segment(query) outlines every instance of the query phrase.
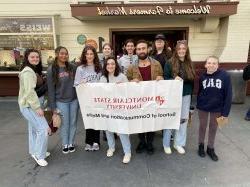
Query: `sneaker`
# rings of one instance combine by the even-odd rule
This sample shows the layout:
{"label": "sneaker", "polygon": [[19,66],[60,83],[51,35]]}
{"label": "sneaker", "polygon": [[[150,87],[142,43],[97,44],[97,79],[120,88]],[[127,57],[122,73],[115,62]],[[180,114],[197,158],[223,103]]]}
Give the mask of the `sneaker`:
{"label": "sneaker", "polygon": [[164,147],[164,149],[165,153],[169,155],[170,153],[171,155],[172,151],[170,147]]}
{"label": "sneaker", "polygon": [[115,151],[115,149],[111,148],[112,149],[108,149],[107,152],[107,157],[112,157]]}
{"label": "sneaker", "polygon": [[246,116],[245,117],[244,119],[247,121],[250,121],[250,117]]}
{"label": "sneaker", "polygon": [[213,148],[211,148],[207,147],[207,153],[213,161],[218,161],[218,157],[215,153]]}
{"label": "sneaker", "polygon": [[37,157],[36,156],[32,156],[39,166],[40,166],[44,167],[48,165],[48,162],[44,159],[37,159]]}
{"label": "sneaker", "polygon": [[45,157],[46,158],[50,156],[50,152],[46,152]]}
{"label": "sneaker", "polygon": [[[50,152],[46,152],[45,157],[46,158],[50,156]],[[32,158],[36,159],[35,155],[31,155]]]}
{"label": "sneaker", "polygon": [[93,152],[94,151],[98,151],[100,148],[99,149],[99,144],[98,143],[94,143],[92,147]]}
{"label": "sneaker", "polygon": [[64,145],[62,150],[63,154],[68,154],[69,152],[69,150],[68,145]]}
{"label": "sneaker", "polygon": [[153,143],[149,143],[149,145],[148,143],[146,148],[147,150],[147,154],[151,155],[154,154],[154,148],[152,144]]}
{"label": "sneaker", "polygon": [[37,159],[37,164],[40,166],[44,167],[48,165],[48,162],[44,159],[39,159],[38,161]]}
{"label": "sneaker", "polygon": [[140,142],[137,147],[136,149],[136,153],[140,153],[144,152],[146,148],[146,144],[142,142]]}
{"label": "sneaker", "polygon": [[75,152],[75,148],[74,144],[70,144],[68,148],[70,153],[71,153]]}
{"label": "sneaker", "polygon": [[179,154],[185,154],[185,149],[181,146],[174,146],[174,147],[177,151]]}
{"label": "sneaker", "polygon": [[126,153],[123,158],[123,161],[121,161],[125,164],[128,164],[130,162],[131,158],[131,153]]}
{"label": "sneaker", "polygon": [[174,138],[172,134],[171,135],[170,141],[174,141]]}
{"label": "sneaker", "polygon": [[92,146],[90,144],[86,144],[85,149],[85,151],[93,151]]}
{"label": "sneaker", "polygon": [[205,157],[204,144],[202,143],[199,144],[198,155],[201,157]]}

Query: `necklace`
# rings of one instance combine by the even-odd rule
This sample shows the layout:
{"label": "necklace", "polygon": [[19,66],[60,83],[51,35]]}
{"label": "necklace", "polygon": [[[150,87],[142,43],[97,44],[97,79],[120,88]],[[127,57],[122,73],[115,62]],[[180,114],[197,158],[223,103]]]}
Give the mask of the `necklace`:
{"label": "necklace", "polygon": [[139,65],[143,67],[144,67],[148,66],[148,62],[143,62]]}

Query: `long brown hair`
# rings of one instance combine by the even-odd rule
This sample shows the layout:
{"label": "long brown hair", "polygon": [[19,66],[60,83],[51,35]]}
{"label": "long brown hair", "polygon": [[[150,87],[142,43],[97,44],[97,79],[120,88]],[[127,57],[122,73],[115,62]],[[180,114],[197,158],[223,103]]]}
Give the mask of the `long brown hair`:
{"label": "long brown hair", "polygon": [[[39,51],[35,49],[26,49],[26,51],[24,53],[24,59],[21,67],[20,70],[21,71],[27,66],[31,68],[34,72],[40,74],[38,75],[42,75],[42,69],[43,69],[41,60],[41,56],[40,51]],[[39,56],[39,63],[36,65],[29,64],[31,63],[29,62],[28,58],[31,52],[34,52],[38,54]]]}
{"label": "long brown hair", "polygon": [[[62,49],[65,49],[67,53],[68,53],[68,52],[67,48],[62,46],[58,46],[55,50],[55,52],[56,56],[54,61],[52,65],[52,71],[53,83],[56,84],[59,82],[59,72],[58,57],[59,54]],[[65,64],[65,68],[66,72],[70,73],[71,74],[73,75],[71,76],[69,77],[71,77],[75,76],[73,74],[73,67],[71,66],[70,65],[68,61],[66,61]]]}
{"label": "long brown hair", "polygon": [[190,55],[189,47],[188,47],[186,39],[181,41],[177,41],[177,46],[176,44],[175,50],[171,59],[172,69],[173,77],[174,77],[178,76],[180,68],[180,62],[179,57],[177,52],[181,44],[185,45],[186,49],[186,53],[183,64],[184,66],[184,68],[187,74],[187,78],[190,80],[194,80],[195,76],[195,73],[192,62]]}
{"label": "long brown hair", "polygon": [[86,46],[85,46],[82,52],[80,60],[82,65],[84,66],[82,67],[86,67],[87,65],[86,55],[88,50],[91,50],[94,54],[94,68],[96,73],[99,73],[101,70],[101,64],[100,64],[98,56],[96,50],[93,46],[89,45],[88,45]]}

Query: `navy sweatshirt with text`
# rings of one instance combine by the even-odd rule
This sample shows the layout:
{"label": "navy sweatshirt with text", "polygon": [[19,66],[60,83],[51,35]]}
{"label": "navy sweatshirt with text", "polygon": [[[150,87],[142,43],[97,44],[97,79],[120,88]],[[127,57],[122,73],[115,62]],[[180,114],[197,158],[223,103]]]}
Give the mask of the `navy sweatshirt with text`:
{"label": "navy sweatshirt with text", "polygon": [[209,112],[220,112],[222,116],[227,117],[229,114],[231,106],[232,98],[232,89],[231,80],[229,74],[223,70],[218,69],[217,71],[212,74],[209,74],[205,73],[200,76],[199,83],[199,88],[197,96],[197,108],[204,111]]}

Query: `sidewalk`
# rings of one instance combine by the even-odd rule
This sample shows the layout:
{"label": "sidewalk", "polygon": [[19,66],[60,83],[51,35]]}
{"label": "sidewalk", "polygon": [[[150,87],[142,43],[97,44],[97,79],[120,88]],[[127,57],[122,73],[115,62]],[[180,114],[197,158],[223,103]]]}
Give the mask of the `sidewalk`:
{"label": "sidewalk", "polygon": [[18,106],[16,102],[16,98],[0,98],[0,145],[1,149],[0,154],[0,187],[23,187],[28,186],[41,187],[62,186],[69,187],[73,186],[102,187],[134,186],[138,187],[189,186],[210,186],[225,186],[229,187],[242,186],[250,186],[250,123],[244,120],[245,113],[250,105],[250,97],[248,97],[244,105],[233,105],[230,118],[230,124],[226,127],[218,131],[215,148],[219,158],[219,162],[214,162],[207,156],[202,159],[197,154],[197,146],[198,128],[197,111],[194,115],[193,125],[188,128],[188,135],[185,155],[180,155],[175,152],[171,155],[167,155],[163,153],[161,133],[157,133],[154,144],[156,148],[155,154],[151,156],[144,154],[135,154],[135,148],[139,140],[136,135],[131,135],[132,147],[132,161],[127,165],[121,164],[122,156],[122,150],[120,141],[117,141],[117,149],[113,158],[106,158],[107,142],[101,142],[101,150],[97,152],[84,152],[84,128],[81,117],[78,121],[77,142],[78,147],[75,153],[64,155],[61,152],[61,148],[59,134],[53,135],[49,141],[49,150],[52,154],[48,159],[49,164],[48,167],[42,168],[36,165],[34,161],[28,154],[27,127],[26,122],[19,113]]}

